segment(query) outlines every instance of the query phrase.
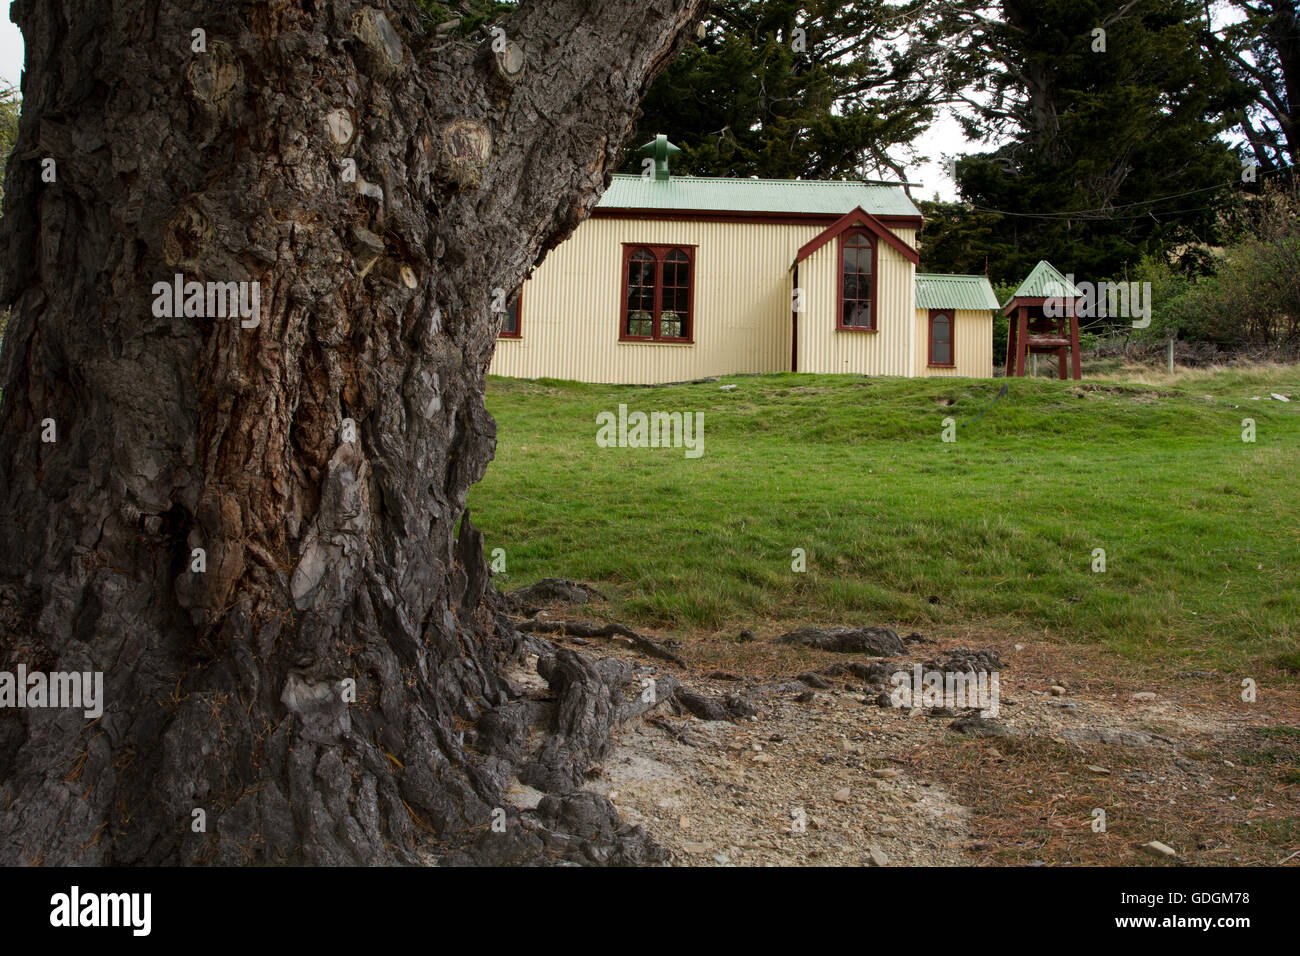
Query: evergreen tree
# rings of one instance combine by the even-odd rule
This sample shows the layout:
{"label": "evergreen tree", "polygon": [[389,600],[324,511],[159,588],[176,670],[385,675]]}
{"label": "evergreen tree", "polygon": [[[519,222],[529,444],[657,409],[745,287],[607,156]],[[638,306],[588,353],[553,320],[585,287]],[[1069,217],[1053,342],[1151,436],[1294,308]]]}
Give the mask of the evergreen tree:
{"label": "evergreen tree", "polygon": [[1250,98],[1252,108],[1243,115],[1240,125],[1250,147],[1253,158],[1266,174],[1278,174],[1287,180],[1295,175],[1291,169],[1300,163],[1300,19],[1295,0],[1231,0],[1230,6],[1246,15],[1244,19],[1223,30],[1221,35],[1207,34],[1209,51],[1226,59],[1234,76]]}
{"label": "evergreen tree", "polygon": [[901,3],[871,2],[844,4],[831,0],[722,0],[711,7],[700,36],[654,84],[643,102],[643,116],[628,149],[626,171],[641,170],[637,147],[662,132],[684,151],[674,162],[674,169],[699,175],[824,178],[886,176],[902,179],[913,144],[934,116],[933,104],[942,96],[944,71],[935,66],[942,53],[933,17],[924,13],[932,5],[915,0]]}
{"label": "evergreen tree", "polygon": [[960,60],[958,71],[973,80],[966,123],[968,134],[1007,141],[995,150],[965,157],[958,165],[959,191],[975,213],[997,213],[995,220],[973,219],[950,229],[949,242],[963,242],[988,255],[993,276],[1002,282],[1021,277],[1042,257],[1083,277],[1116,275],[1145,252],[1212,237],[1217,207],[1230,196],[1241,166],[1218,135],[1233,122],[1240,95],[1224,63],[1206,54],[1196,4],[1188,0],[1003,0],[997,20],[984,15],[976,3],[948,5],[946,25]]}

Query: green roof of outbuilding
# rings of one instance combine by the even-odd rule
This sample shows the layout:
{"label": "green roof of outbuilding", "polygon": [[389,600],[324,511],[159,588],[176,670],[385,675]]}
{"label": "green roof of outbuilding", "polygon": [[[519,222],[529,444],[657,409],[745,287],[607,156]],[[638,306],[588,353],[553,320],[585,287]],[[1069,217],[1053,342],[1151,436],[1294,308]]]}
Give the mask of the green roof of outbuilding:
{"label": "green roof of outbuilding", "polygon": [[[1012,295],[1012,299],[1017,298],[1079,297],[1083,294],[1046,260],[1040,260],[1028,276],[1015,291]],[[1010,300],[1002,306],[1009,304]]]}
{"label": "green roof of outbuilding", "polygon": [[782,214],[793,213],[843,215],[859,207],[876,216],[921,217],[920,213],[901,186],[848,181],[784,180],[745,179],[680,176],[661,181],[632,174],[617,174],[598,204],[600,208],[753,212]]}
{"label": "green roof of outbuilding", "polygon": [[1000,307],[987,277],[980,275],[953,275],[919,274],[915,276],[916,307],[930,309],[954,309],[995,310]]}

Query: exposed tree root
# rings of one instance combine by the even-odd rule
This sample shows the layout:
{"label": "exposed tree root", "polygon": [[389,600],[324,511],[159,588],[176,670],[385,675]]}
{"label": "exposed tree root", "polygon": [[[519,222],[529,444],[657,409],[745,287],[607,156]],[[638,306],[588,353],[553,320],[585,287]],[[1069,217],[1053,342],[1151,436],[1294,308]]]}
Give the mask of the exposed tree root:
{"label": "exposed tree root", "polygon": [[585,638],[603,638],[624,637],[628,639],[637,647],[652,656],[669,662],[679,667],[686,667],[685,662],[678,656],[650,638],[640,634],[623,625],[616,623],[596,625],[581,621],[534,619],[513,624],[517,629],[524,632],[567,635]]}

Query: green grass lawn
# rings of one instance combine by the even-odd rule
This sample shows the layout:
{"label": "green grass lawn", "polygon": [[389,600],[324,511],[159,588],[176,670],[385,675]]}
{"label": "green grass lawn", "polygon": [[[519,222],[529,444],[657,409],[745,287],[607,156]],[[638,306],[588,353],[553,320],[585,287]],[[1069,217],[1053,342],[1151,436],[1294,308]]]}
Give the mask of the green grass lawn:
{"label": "green grass lawn", "polygon": [[[499,426],[498,455],[469,501],[488,548],[506,549],[506,589],[552,575],[587,580],[607,590],[619,620],[683,632],[753,628],[762,636],[798,623],[886,624],[905,631],[1036,636],[1101,645],[1139,661],[1300,671],[1300,499],[1300,368],[1267,368],[1177,375],[1155,384],[1012,379],[1006,396],[995,402],[1004,380],[914,380],[784,374],[724,378],[716,382],[658,387],[598,386],[552,381],[489,380],[487,403]],[[616,412],[620,402],[633,411],[697,411],[704,415],[704,455],[688,460],[681,449],[602,448],[595,443],[597,412]],[[792,571],[792,549],[807,551],[807,573]],[[940,440],[945,416],[957,420],[955,443]],[[1256,421],[1257,442],[1242,442],[1244,417]],[[1096,548],[1105,549],[1105,573],[1092,571]],[[1270,391],[1291,394],[1292,404],[1265,400]]]}

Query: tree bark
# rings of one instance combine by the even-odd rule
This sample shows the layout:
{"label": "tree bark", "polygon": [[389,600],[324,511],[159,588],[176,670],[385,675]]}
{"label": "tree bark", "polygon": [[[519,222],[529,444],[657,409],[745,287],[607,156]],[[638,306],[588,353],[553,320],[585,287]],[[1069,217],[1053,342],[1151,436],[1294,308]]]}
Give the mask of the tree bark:
{"label": "tree bark", "polygon": [[[525,640],[503,623],[465,496],[494,454],[495,425],[483,406],[484,378],[502,316],[492,311],[494,290],[514,291],[529,269],[578,225],[606,186],[642,94],[694,24],[703,0],[526,0],[501,27],[525,55],[522,75],[503,80],[489,43],[439,36],[410,0],[79,0],[76,5],[17,0],[11,12],[27,38],[22,121],[5,193],[3,300],[14,308],[4,347],[0,440],[0,670],[102,671],[106,705],[98,720],[72,709],[0,709],[0,864],[419,863],[432,845],[451,860],[639,862],[659,855],[646,835],[625,829],[604,800],[573,791],[619,707],[579,707],[604,693],[617,703],[631,676],[549,654],[541,662],[557,698],[556,737],[545,757],[554,794],[495,833],[493,812],[526,757],[519,741],[525,707],[503,675]],[[261,319],[156,316],[154,283],[259,282]]]}

